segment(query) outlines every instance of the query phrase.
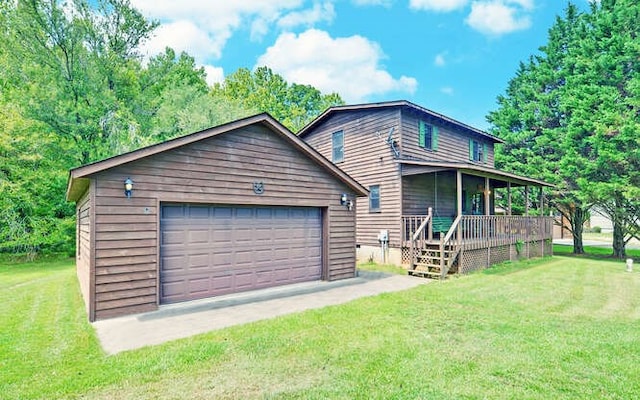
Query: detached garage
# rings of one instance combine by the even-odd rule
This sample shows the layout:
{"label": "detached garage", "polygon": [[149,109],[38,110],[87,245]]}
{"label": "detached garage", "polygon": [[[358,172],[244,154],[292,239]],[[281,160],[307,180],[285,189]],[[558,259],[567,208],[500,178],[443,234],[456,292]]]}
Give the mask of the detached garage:
{"label": "detached garage", "polygon": [[355,199],[367,193],[363,187],[267,114],[261,114],[74,169],[70,173],[66,199],[77,203],[77,272],[89,319],[94,320],[154,310],[160,305],[313,280],[333,280],[354,277],[355,268]]}

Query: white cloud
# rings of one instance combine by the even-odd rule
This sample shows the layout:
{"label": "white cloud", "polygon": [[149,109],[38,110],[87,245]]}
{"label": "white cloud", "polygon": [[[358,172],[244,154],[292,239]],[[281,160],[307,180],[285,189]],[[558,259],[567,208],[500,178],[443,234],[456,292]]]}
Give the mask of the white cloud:
{"label": "white cloud", "polygon": [[436,55],[434,59],[434,65],[439,66],[437,67],[442,67],[446,65],[445,55],[444,53],[440,53]]}
{"label": "white cloud", "polygon": [[335,18],[335,12],[333,4],[330,2],[326,2],[322,4],[317,3],[312,7],[314,8],[301,11],[295,11],[288,14],[278,20],[277,25],[282,28],[287,29],[299,26],[305,26],[309,27],[314,25],[315,23],[323,21],[330,22]]}
{"label": "white cloud", "polygon": [[[471,6],[471,12],[465,22],[474,29],[482,33],[492,35],[499,35],[529,28],[531,24],[529,16],[519,16],[517,7],[507,5],[503,0],[493,0],[491,1],[474,1]],[[509,3],[527,4],[532,2],[525,0],[520,0],[516,1],[509,1]]]}
{"label": "white cloud", "polygon": [[349,103],[366,101],[369,96],[395,91],[409,93],[415,92],[418,83],[415,78],[403,76],[396,79],[378,64],[385,55],[376,43],[358,35],[344,38],[333,38],[325,31],[310,29],[298,35],[291,33],[282,33],[273,45],[259,58],[256,66],[266,65],[290,82],[312,85],[324,93],[337,92]]}
{"label": "white cloud", "polygon": [[207,83],[211,86],[216,83],[222,83],[224,80],[224,73],[223,68],[219,67],[215,67],[211,65],[204,65],[203,67],[205,71],[206,75],[206,79]]}
{"label": "white cloud", "polygon": [[[251,27],[252,39],[259,39],[266,31],[266,27],[279,19],[283,13],[299,8],[302,4],[303,0],[250,0],[236,1],[232,0],[214,1],[137,0],[131,0],[132,5],[142,12],[147,17],[159,20],[162,24],[154,36],[142,49],[149,56],[153,55],[152,51],[163,49],[167,46],[172,46],[178,51],[187,50],[197,60],[202,60],[210,58],[220,58],[225,45],[233,32],[245,26]],[[196,40],[196,44],[188,45],[192,40]],[[207,46],[202,45],[207,42]]]}
{"label": "white cloud", "polygon": [[353,4],[357,6],[379,6],[390,7],[393,3],[394,0],[352,0]]}
{"label": "white cloud", "polygon": [[468,4],[468,0],[410,0],[410,8],[417,10],[425,10],[434,11],[447,12],[462,8]]}
{"label": "white cloud", "polygon": [[448,86],[446,87],[442,87],[440,90],[441,93],[452,96],[454,93],[454,89],[452,87],[448,87]]}
{"label": "white cloud", "polygon": [[533,10],[534,8],[534,0],[508,0],[507,2],[509,3],[516,4],[527,10]]}
{"label": "white cloud", "polygon": [[192,22],[187,20],[179,20],[161,25],[156,29],[153,40],[146,42],[141,49],[142,53],[151,56],[163,52],[166,47],[171,47],[178,53],[185,51],[194,57],[198,63],[202,63],[208,56],[219,57],[222,45],[229,37],[213,37],[201,29]]}

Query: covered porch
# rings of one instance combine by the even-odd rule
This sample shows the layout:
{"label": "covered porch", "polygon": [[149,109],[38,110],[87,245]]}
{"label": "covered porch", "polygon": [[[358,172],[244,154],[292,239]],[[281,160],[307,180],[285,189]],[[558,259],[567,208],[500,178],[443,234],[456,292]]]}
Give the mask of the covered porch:
{"label": "covered porch", "polygon": [[[414,161],[403,160],[402,165],[402,262],[417,274],[443,277],[452,272],[463,273],[509,260],[550,255],[552,251],[553,218],[544,216],[544,187],[552,186],[544,182],[473,164]],[[516,209],[511,202],[514,195],[523,197],[524,208]]]}

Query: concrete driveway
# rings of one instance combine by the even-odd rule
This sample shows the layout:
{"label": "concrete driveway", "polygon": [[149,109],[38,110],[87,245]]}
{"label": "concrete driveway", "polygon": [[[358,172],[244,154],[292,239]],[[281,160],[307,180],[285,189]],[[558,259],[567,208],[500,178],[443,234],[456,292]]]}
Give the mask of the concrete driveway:
{"label": "concrete driveway", "polygon": [[109,354],[158,344],[232,326],[276,317],[312,309],[345,303],[359,298],[409,289],[430,282],[424,278],[360,271],[358,277],[334,282],[319,281],[285,286],[170,305],[161,306],[159,310],[147,313],[98,321],[93,323],[103,349]]}

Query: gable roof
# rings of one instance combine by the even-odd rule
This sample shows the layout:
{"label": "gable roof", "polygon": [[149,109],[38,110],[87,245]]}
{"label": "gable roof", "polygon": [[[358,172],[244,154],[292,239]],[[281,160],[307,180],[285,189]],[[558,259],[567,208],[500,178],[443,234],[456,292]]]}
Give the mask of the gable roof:
{"label": "gable roof", "polygon": [[502,139],[476,128],[453,119],[444,115],[420,106],[405,100],[394,101],[362,104],[338,106],[331,107],[326,110],[319,116],[299,131],[298,136],[303,137],[311,131],[330,116],[337,113],[346,112],[366,110],[372,110],[398,107],[410,109],[437,119],[466,131],[479,135],[497,143],[505,143]]}
{"label": "gable roof", "polygon": [[89,185],[89,176],[118,166],[160,153],[203,140],[252,125],[263,125],[284,139],[328,172],[353,190],[359,197],[368,195],[368,190],[347,174],[298,137],[267,113],[257,115],[241,119],[146,147],[75,168],[70,170],[66,196],[67,201],[77,201]]}

